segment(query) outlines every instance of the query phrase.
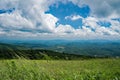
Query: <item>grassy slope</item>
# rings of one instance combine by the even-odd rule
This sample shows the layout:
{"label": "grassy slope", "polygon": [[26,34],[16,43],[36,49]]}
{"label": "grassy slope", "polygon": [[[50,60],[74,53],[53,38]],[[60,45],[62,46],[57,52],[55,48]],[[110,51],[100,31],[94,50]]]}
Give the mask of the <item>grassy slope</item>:
{"label": "grassy slope", "polygon": [[89,60],[72,60],[68,61],[62,60],[53,60],[49,61],[45,60],[0,60],[0,80],[120,80],[120,59],[91,59]]}

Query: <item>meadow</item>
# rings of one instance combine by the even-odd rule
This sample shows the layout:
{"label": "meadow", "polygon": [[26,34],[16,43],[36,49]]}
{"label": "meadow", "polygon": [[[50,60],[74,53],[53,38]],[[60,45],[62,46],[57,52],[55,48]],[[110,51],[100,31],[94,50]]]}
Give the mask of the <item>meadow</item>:
{"label": "meadow", "polygon": [[18,59],[14,59],[12,60],[0,60],[0,80],[120,80],[120,59],[97,59],[79,60],[34,60]]}

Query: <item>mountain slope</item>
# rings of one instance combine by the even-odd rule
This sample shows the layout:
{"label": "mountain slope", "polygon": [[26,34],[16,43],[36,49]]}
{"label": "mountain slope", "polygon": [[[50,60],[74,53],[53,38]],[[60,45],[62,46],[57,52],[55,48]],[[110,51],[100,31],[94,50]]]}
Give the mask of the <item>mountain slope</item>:
{"label": "mountain slope", "polygon": [[57,52],[49,50],[39,49],[31,49],[24,47],[11,45],[9,44],[5,44],[1,43],[0,46],[0,59],[14,59],[19,58],[34,59],[70,59],[68,60],[73,59],[83,59],[94,58],[90,56],[77,55],[73,54],[69,54]]}
{"label": "mountain slope", "polygon": [[41,41],[37,40],[39,41],[30,41],[12,42],[13,44],[18,45],[24,46],[35,49],[44,49],[51,50],[64,53],[74,54],[81,55],[96,56],[102,57],[106,56],[115,57],[119,56],[120,58],[120,40],[116,41],[100,40],[84,41],[80,41],[74,40],[76,41],[62,40],[39,40]]}

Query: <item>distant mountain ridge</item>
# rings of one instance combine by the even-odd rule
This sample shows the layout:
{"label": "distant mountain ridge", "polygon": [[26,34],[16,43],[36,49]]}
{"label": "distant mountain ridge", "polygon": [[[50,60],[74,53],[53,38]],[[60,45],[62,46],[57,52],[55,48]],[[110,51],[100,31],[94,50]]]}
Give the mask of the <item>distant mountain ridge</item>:
{"label": "distant mountain ridge", "polygon": [[[38,49],[51,50],[56,52],[65,53],[73,54],[78,55],[93,56],[102,57],[106,56],[113,57],[120,57],[120,42],[119,40],[115,41],[105,40],[101,41],[103,40],[80,40],[82,41],[76,40],[34,40],[29,41],[25,40],[27,41],[9,41],[7,42],[8,44],[12,44],[17,46],[21,46],[31,49]],[[6,43],[5,41],[3,42]]]}
{"label": "distant mountain ridge", "polygon": [[24,47],[14,45],[8,44],[0,43],[0,59],[16,59],[20,58],[33,59],[64,59],[62,60],[66,59],[64,60],[68,59],[66,60],[77,59],[85,59],[94,58],[91,56],[77,55],[73,54],[61,53],[50,50],[40,49],[32,49]]}

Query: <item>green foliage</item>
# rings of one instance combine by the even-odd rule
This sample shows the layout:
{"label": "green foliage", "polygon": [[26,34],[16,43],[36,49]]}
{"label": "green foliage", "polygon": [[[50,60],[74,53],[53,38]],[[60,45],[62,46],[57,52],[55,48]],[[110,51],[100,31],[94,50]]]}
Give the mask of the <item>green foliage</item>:
{"label": "green foliage", "polygon": [[100,59],[82,60],[66,60],[68,61],[62,60],[43,60],[33,60],[20,59],[16,60],[0,60],[0,80],[120,80],[120,59]]}

